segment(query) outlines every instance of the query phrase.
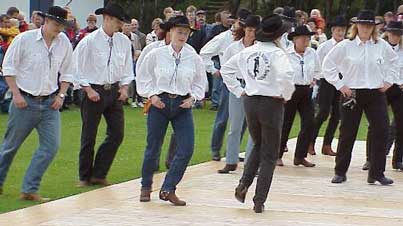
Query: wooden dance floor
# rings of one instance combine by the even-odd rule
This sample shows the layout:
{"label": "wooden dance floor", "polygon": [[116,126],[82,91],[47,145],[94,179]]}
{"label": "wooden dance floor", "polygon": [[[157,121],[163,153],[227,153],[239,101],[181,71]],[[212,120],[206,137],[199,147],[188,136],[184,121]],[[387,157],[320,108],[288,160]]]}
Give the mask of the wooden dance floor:
{"label": "wooden dance floor", "polygon": [[[186,226],[190,225],[203,226],[273,225],[278,226],[332,226],[341,225],[346,226],[359,225],[372,226],[391,225],[403,225],[403,172],[392,171],[389,156],[386,174],[395,180],[395,184],[391,186],[369,185],[366,182],[367,173],[360,169],[365,159],[365,142],[356,142],[353,160],[348,175],[348,181],[344,184],[338,185],[329,183],[333,175],[334,158],[319,154],[309,158],[317,164],[317,168],[310,168],[296,167],[292,165],[292,151],[285,154],[284,159],[285,167],[277,168],[275,174],[269,198],[266,204],[266,211],[262,214],[255,214],[252,209],[253,205],[252,199],[254,187],[250,189],[246,204],[238,203],[233,196],[235,187],[241,174],[241,169],[230,175],[217,175],[216,170],[222,167],[224,163],[210,162],[189,168],[185,177],[178,190],[178,195],[189,203],[186,207],[175,207],[166,202],[158,200],[158,191],[152,193],[152,203],[139,203],[140,180],[135,180],[25,209],[0,215],[0,226],[9,226],[127,226],[135,225],[140,226]],[[160,185],[163,174],[155,176],[155,189]],[[291,151],[295,145],[295,139],[288,142]],[[316,148],[319,153],[321,145],[319,141]]]}

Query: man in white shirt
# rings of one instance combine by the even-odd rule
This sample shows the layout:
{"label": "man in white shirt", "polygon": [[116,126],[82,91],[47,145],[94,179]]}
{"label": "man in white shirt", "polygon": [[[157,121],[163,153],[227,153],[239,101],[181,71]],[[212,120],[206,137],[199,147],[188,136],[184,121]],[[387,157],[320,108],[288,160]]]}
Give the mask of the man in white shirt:
{"label": "man in white shirt", "polygon": [[[330,117],[325,134],[322,149],[322,154],[331,156],[335,156],[337,154],[331,149],[331,144],[338,126],[339,121],[340,117],[339,108],[340,96],[340,92],[334,88],[334,86],[329,83],[324,79],[322,74],[320,81],[318,94],[319,111],[315,118],[314,127],[314,132],[311,144],[310,144],[308,152],[311,153],[315,153],[314,146],[315,146],[315,142],[322,124],[326,121],[330,113]],[[347,20],[342,16],[336,16],[333,21],[331,21],[330,25],[332,33],[332,38],[320,45],[317,51],[320,60],[322,61],[335,45],[344,40],[348,24]]]}
{"label": "man in white shirt", "polygon": [[43,198],[37,193],[43,175],[56,154],[60,143],[60,114],[59,110],[63,103],[66,91],[73,79],[71,63],[72,53],[72,47],[67,37],[62,32],[66,23],[67,11],[56,6],[50,8],[47,14],[40,13],[46,19],[43,27],[23,33],[16,37],[8,49],[3,64],[3,73],[10,89],[13,94],[13,102],[10,107],[8,124],[3,143],[0,149],[0,195],[2,191],[2,187],[13,159],[19,147],[34,129],[38,130],[40,144],[33,157],[24,179],[21,196],[21,200],[44,201],[50,200]]}
{"label": "man in white shirt", "polygon": [[[215,68],[214,63],[212,57],[218,55],[220,60],[220,65],[225,63],[223,58],[224,52],[229,45],[234,41],[231,30],[228,30],[216,36],[211,40],[201,49],[200,54],[207,72],[211,73],[215,77],[222,82],[221,75],[219,69]],[[223,83],[221,90],[219,105],[213,129],[211,144],[212,160],[216,161],[220,161],[221,157],[220,152],[223,142],[224,137],[229,114],[228,111],[229,93],[227,88]],[[239,24],[239,20],[244,20],[252,13],[245,9],[240,9],[238,13],[237,19],[231,29],[241,29]]]}
{"label": "man in white shirt", "polygon": [[[98,9],[94,12],[98,15],[103,14],[103,26],[87,36],[79,43],[74,52],[73,57],[73,61],[75,69],[75,82],[79,84],[85,92],[81,108],[82,122],[83,120],[81,139],[81,145],[79,161],[79,175],[80,181],[79,186],[85,186],[96,184],[105,186],[109,184],[106,177],[113,161],[115,155],[123,139],[124,133],[124,121],[123,102],[127,100],[128,96],[128,86],[134,78],[132,57],[130,40],[123,34],[118,31],[123,27],[123,22],[130,20],[124,12],[123,8],[116,4],[110,4],[103,8]],[[97,131],[102,115],[104,116],[107,124],[107,137],[100,146],[94,160],[94,149]]]}

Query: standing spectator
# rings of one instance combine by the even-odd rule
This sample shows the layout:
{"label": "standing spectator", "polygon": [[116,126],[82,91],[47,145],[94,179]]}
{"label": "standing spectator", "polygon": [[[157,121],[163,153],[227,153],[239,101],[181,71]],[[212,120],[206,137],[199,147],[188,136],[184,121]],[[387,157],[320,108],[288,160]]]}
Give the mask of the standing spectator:
{"label": "standing spectator", "polygon": [[31,23],[28,24],[28,30],[30,30],[37,29],[41,27],[43,23],[43,18],[39,15],[40,11],[33,11],[32,14],[31,19]]}
{"label": "standing spectator", "polygon": [[[124,21],[130,21],[123,8],[116,4],[110,3],[104,8],[96,9],[95,15],[103,15],[103,24],[101,28],[86,36],[77,46],[73,54],[73,61],[75,68],[75,72],[76,80],[85,92],[81,106],[82,123],[81,145],[79,157],[79,186],[83,187],[91,185],[100,185],[107,186],[109,183],[106,178],[115,156],[124,136],[124,121],[123,102],[127,100],[128,96],[128,86],[134,78],[133,71],[133,64],[130,41],[125,35],[119,32],[122,28]],[[105,139],[98,149],[95,156],[94,151],[98,127],[102,116],[104,116],[107,126],[107,135]]]}
{"label": "standing spectator", "polygon": [[89,14],[86,21],[87,23],[87,27],[84,27],[86,28],[80,30],[76,39],[76,44],[77,44],[86,36],[94,31],[98,29],[97,24],[97,19],[96,15],[91,13],[92,14]]}
{"label": "standing spectator", "polygon": [[6,14],[12,18],[13,18],[17,19],[20,12],[19,12],[18,8],[14,7],[9,7],[9,9],[8,9]]}
{"label": "standing spectator", "polygon": [[140,26],[138,21],[137,19],[133,19],[132,18],[131,23],[132,32],[138,36],[139,38],[140,43],[141,47],[142,50],[146,45],[146,35],[139,30]]}
{"label": "standing spectator", "polygon": [[159,40],[158,37],[158,33],[162,32],[159,25],[163,22],[161,18],[157,18],[152,21],[152,32],[148,33],[146,37],[146,45],[150,44],[151,43]]}
{"label": "standing spectator", "polygon": [[172,7],[168,7],[163,10],[164,17],[164,21],[167,21],[172,17],[176,16],[175,13],[174,9]]}
{"label": "standing spectator", "polygon": [[315,33],[311,38],[311,43],[310,43],[312,48],[316,49],[320,46],[319,45],[327,41],[327,37],[325,33],[323,33],[321,29],[318,29],[317,24],[317,20],[316,20],[312,18],[308,19],[308,25],[310,30]]}
{"label": "standing spectator", "polygon": [[188,39],[187,43],[193,47],[196,51],[198,53],[199,53],[203,45],[203,41],[206,39],[206,35],[205,31],[200,24],[196,19],[196,13],[197,9],[193,6],[189,6],[186,11],[186,16],[188,19],[191,26],[192,31]]}
{"label": "standing spectator", "polygon": [[386,27],[388,25],[390,21],[394,21],[395,20],[395,16],[393,12],[389,11],[390,12],[386,12],[384,15],[384,19]]}
{"label": "standing spectator", "polygon": [[[210,35],[212,29],[214,25],[210,24],[207,23],[206,12],[207,11],[202,10],[198,10],[196,13],[196,21],[201,25],[201,29],[205,35],[205,39],[207,39]],[[205,40],[203,40],[203,45],[205,42]]]}
{"label": "standing spectator", "polygon": [[322,32],[324,31],[326,27],[326,23],[324,18],[321,15],[321,13],[319,9],[312,9],[310,14],[310,18],[311,18],[315,19],[317,27],[318,30],[319,28]]}
{"label": "standing spectator", "polygon": [[301,26],[307,24],[308,20],[308,14],[305,12],[301,10],[296,10],[295,17],[296,15],[297,25],[297,26]]}
{"label": "standing spectator", "polygon": [[25,15],[23,13],[19,13],[19,16],[18,14],[17,18],[19,22],[19,30],[21,33],[27,31],[28,29],[28,25],[26,21],[25,20]]}
{"label": "standing spectator", "polygon": [[376,30],[378,31],[380,38],[385,31],[385,28],[386,24],[384,20],[384,17],[380,16],[376,16],[375,20],[376,20],[377,24],[376,26]]}
{"label": "standing spectator", "polygon": [[[73,80],[71,63],[72,55],[72,48],[67,38],[61,32],[66,22],[67,12],[58,6],[50,7],[48,14],[41,14],[46,17],[43,28],[26,32],[16,37],[6,54],[3,65],[3,73],[13,95],[13,102],[10,107],[8,124],[3,143],[0,147],[0,194],[11,163],[20,146],[32,131],[36,129],[39,135],[39,146],[34,154],[24,179],[21,195],[21,200],[36,201],[48,201],[49,199],[42,198],[38,193],[42,177],[56,155],[60,142],[60,114],[58,110],[62,105],[67,88]],[[50,56],[49,51],[53,52]]]}
{"label": "standing spectator", "polygon": [[3,48],[6,50],[14,38],[20,33],[18,27],[12,26],[11,19],[12,18],[8,15],[5,14],[1,15],[0,16],[0,35],[2,36],[3,42]]}

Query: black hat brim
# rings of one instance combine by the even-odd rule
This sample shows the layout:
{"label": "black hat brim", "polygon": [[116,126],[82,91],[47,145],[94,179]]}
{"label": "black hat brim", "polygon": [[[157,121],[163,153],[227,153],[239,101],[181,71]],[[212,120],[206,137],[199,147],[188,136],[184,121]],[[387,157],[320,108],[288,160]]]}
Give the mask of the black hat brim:
{"label": "black hat brim", "polygon": [[286,25],[284,24],[282,24],[282,27],[276,31],[272,33],[264,33],[262,29],[258,30],[256,34],[256,40],[262,42],[271,42],[282,36],[288,29]]}
{"label": "black hat brim", "polygon": [[393,28],[386,28],[386,30],[384,31],[389,32],[393,34],[402,35],[403,35],[403,29]]}
{"label": "black hat brim", "polygon": [[356,24],[364,24],[373,25],[377,25],[382,24],[381,22],[377,22],[373,20],[364,20],[354,19],[356,20],[352,20],[351,23]]}
{"label": "black hat brim", "polygon": [[100,8],[95,11],[96,16],[97,15],[103,15],[105,14],[116,18],[126,23],[130,23],[131,21],[130,19],[126,14],[122,15],[117,15],[114,13],[107,10],[109,9],[105,8]]}
{"label": "black hat brim", "polygon": [[67,26],[68,25],[68,21],[65,19],[64,18],[55,16],[47,13],[39,12],[38,11],[38,15],[44,18],[48,18],[53,20],[60,24],[65,25],[63,26]]}
{"label": "black hat brim", "polygon": [[294,38],[300,36],[312,36],[316,34],[316,32],[300,33],[293,32],[288,35],[288,40],[292,41],[293,39]]}

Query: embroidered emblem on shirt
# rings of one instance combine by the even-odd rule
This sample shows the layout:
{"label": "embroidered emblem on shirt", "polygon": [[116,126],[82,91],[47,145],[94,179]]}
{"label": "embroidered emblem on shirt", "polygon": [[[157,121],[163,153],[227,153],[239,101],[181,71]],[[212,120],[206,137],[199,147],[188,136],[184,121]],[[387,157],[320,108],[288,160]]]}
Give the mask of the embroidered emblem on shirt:
{"label": "embroidered emblem on shirt", "polygon": [[267,77],[269,72],[270,72],[270,61],[268,56],[263,52],[257,52],[248,56],[247,61],[247,72],[250,77],[256,80],[263,80]]}

